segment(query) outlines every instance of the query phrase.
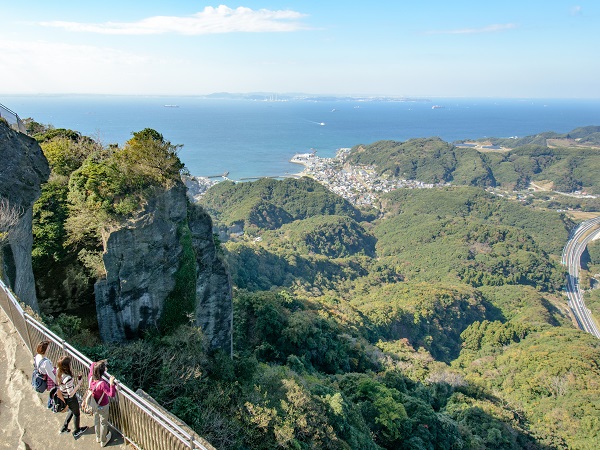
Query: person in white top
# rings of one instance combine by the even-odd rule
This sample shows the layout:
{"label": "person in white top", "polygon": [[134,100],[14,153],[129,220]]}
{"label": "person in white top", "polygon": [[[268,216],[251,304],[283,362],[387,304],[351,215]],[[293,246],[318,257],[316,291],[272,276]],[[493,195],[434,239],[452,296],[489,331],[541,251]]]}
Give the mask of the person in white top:
{"label": "person in white top", "polygon": [[58,364],[57,378],[60,382],[59,387],[62,392],[66,403],[69,408],[69,411],[62,427],[59,432],[65,433],[70,431],[68,427],[70,421],[74,417],[75,430],[73,432],[73,436],[76,440],[87,430],[88,426],[80,427],[80,411],[79,402],[76,393],[82,383],[82,374],[77,375],[77,384],[75,384],[74,377],[71,368],[71,357],[64,356],[59,359]]}
{"label": "person in white top", "polygon": [[[50,344],[50,342],[46,340],[39,342],[36,348],[36,354],[34,358],[34,363],[38,369],[39,373],[46,376],[47,386],[47,391],[52,391],[53,388],[58,385],[54,367],[51,360],[45,355]],[[62,394],[58,389],[57,395],[64,401]]]}

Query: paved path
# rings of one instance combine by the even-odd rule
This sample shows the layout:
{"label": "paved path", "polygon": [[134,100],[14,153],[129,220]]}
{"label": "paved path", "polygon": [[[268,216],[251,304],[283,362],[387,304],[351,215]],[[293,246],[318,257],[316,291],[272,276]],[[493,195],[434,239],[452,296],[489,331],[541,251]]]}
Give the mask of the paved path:
{"label": "paved path", "polygon": [[[46,408],[47,393],[37,394],[31,386],[30,380],[33,362],[30,354],[4,311],[0,307],[0,450],[44,450],[97,449],[101,448],[95,441],[92,416],[81,415],[81,425],[90,427],[76,442],[70,433],[61,436],[58,432],[65,417],[64,413],[54,414]],[[106,448],[113,449],[132,449],[123,443],[123,439],[119,436],[112,440]]]}
{"label": "paved path", "polygon": [[570,238],[563,251],[562,262],[568,269],[566,292],[569,300],[568,303],[571,310],[577,321],[579,328],[594,335],[595,337],[600,338],[600,331],[590,311],[586,306],[583,299],[583,293],[579,286],[579,280],[581,261],[581,256],[586,249],[589,242],[600,236],[600,229],[596,229],[600,223],[600,216],[596,218],[583,222],[571,233]]}

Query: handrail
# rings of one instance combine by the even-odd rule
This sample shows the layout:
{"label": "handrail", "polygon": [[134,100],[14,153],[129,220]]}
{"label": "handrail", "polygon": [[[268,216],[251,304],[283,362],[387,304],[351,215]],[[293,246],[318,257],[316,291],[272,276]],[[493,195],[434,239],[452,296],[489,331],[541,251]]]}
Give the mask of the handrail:
{"label": "handrail", "polygon": [[8,108],[0,103],[0,117],[5,119],[20,132],[24,134],[27,134],[26,128],[24,124],[16,112],[13,111]]}
{"label": "handrail", "polygon": [[[109,410],[109,424],[123,435],[124,439],[137,448],[148,450],[156,449],[193,450],[215,450],[212,446],[199,437],[188,431],[148,400],[140,396],[124,384],[119,383],[117,394],[111,401],[111,406]],[[46,353],[52,359],[68,353],[72,358],[72,368],[74,373],[87,372],[92,362],[91,360],[24,311],[17,299],[0,279],[0,305],[6,312],[21,338],[28,347],[33,357],[35,350],[35,345],[41,340],[47,340],[51,343]],[[87,390],[87,376],[82,386]],[[104,377],[109,377],[107,372]]]}

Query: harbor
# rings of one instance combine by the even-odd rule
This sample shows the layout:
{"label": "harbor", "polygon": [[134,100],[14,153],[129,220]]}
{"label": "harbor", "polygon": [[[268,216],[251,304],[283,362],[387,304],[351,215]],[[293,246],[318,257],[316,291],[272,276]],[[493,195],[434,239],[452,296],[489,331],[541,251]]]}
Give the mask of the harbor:
{"label": "harbor", "polygon": [[238,180],[228,180],[229,171],[219,175],[207,176],[188,176],[183,179],[188,189],[188,194],[192,200],[198,201],[210,187],[222,181],[246,182],[259,180],[264,178],[279,179],[309,177],[314,179],[330,190],[357,206],[375,206],[379,195],[401,188],[410,188],[414,189],[431,188],[441,185],[426,183],[416,180],[393,180],[380,176],[373,166],[354,166],[347,162],[347,157],[350,152],[351,148],[340,148],[334,158],[319,157],[314,149],[306,153],[297,153],[290,159],[291,163],[302,165],[304,169],[299,173],[287,173],[283,175],[252,177],[242,177]]}

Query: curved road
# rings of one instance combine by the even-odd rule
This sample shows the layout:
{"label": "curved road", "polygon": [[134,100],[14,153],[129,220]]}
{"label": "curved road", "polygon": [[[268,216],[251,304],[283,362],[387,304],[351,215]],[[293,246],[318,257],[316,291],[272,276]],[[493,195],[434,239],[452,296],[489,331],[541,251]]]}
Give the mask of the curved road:
{"label": "curved road", "polygon": [[600,339],[600,332],[592,316],[590,311],[585,305],[583,299],[583,295],[579,287],[579,277],[581,256],[585,250],[588,243],[600,234],[600,229],[596,229],[600,224],[600,216],[582,223],[572,232],[568,241],[563,251],[562,260],[562,264],[566,265],[568,270],[566,290],[568,298],[568,304],[576,319],[580,328],[585,331],[592,334]]}

